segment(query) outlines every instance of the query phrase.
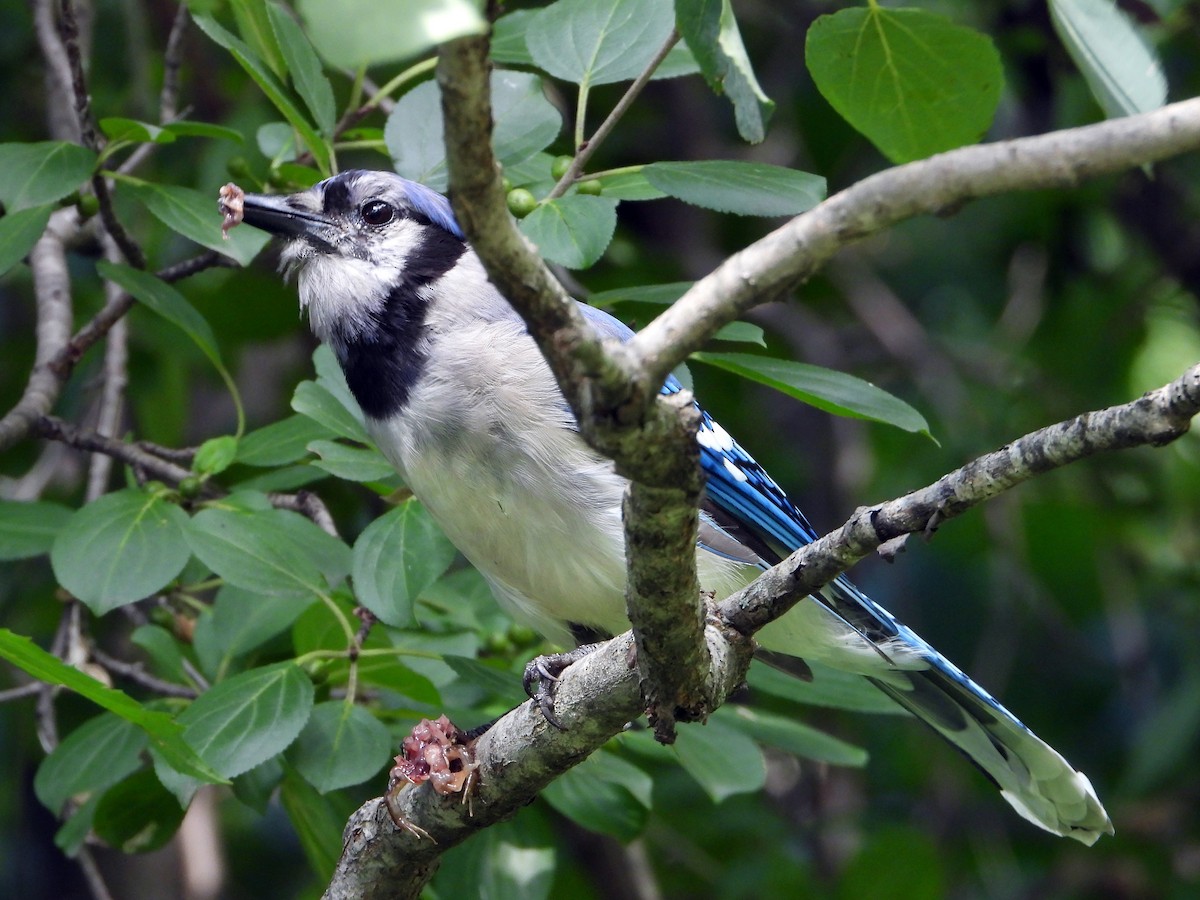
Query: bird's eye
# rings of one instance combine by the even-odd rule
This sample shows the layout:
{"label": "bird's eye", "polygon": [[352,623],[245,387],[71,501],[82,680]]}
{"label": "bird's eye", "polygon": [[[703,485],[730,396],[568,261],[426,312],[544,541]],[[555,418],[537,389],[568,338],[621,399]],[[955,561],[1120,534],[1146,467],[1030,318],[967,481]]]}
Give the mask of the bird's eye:
{"label": "bird's eye", "polygon": [[379,200],[372,200],[363,204],[359,211],[365,223],[372,226],[381,226],[391,222],[395,215],[395,210],[390,204]]}

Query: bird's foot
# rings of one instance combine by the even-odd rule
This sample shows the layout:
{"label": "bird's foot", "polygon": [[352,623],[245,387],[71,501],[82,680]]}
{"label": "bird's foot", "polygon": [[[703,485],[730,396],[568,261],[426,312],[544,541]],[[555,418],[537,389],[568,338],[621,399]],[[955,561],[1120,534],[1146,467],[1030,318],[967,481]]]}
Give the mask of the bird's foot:
{"label": "bird's foot", "polygon": [[566,730],[565,726],[557,719],[554,708],[556,687],[563,672],[573,664],[588,655],[605,642],[582,644],[569,652],[543,655],[535,658],[526,665],[523,676],[523,687],[527,696],[536,701],[539,708],[547,722],[559,730]]}
{"label": "bird's foot", "polygon": [[434,840],[427,832],[408,819],[399,808],[398,799],[401,792],[410,785],[419,785],[428,780],[436,792],[444,796],[457,793],[462,793],[462,802],[470,803],[470,793],[476,782],[478,764],[474,751],[474,736],[455,727],[446,716],[442,715],[436,720],[423,719],[402,742],[400,754],[395,757],[395,764],[390,773],[388,787],[384,797],[385,804],[394,823],[418,837]]}

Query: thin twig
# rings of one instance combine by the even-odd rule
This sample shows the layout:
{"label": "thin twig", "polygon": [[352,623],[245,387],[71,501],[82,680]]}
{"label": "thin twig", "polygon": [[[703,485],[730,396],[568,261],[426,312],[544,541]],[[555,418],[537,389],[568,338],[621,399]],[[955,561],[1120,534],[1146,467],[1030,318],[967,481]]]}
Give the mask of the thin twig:
{"label": "thin twig", "polygon": [[792,605],[889,541],[906,534],[931,534],[941,523],[1036,476],[1100,453],[1140,446],[1164,446],[1187,432],[1200,409],[1200,365],[1194,366],[1176,380],[1129,403],[1084,414],[1031,433],[977,459],[921,489],[879,505],[860,508],[841,528],[798,550],[746,588],[717,605],[723,620],[747,636],[783,615]]}
{"label": "thin twig", "polygon": [[81,846],[76,853],[76,860],[83,873],[94,900],[113,900],[113,896],[108,889],[101,872],[88,846]]}
{"label": "thin twig", "polygon": [[169,283],[175,282],[214,267],[227,267],[232,268],[238,266],[233,260],[215,251],[209,250],[189,259],[163,269],[156,273],[159,278]]}
{"label": "thin twig", "polygon": [[335,537],[339,537],[335,522],[324,503],[317,494],[307,491],[300,491],[294,494],[282,493],[268,493],[268,499],[273,507],[295,511],[307,517],[327,533]]}
{"label": "thin twig", "polygon": [[184,479],[192,476],[192,472],[158,457],[141,449],[137,445],[110,438],[92,431],[85,430],[52,416],[44,416],[36,421],[33,431],[39,437],[62,442],[82,450],[105,453],[151,476],[172,484],[177,484]]}
{"label": "thin twig", "polygon": [[[98,434],[111,437],[119,431],[124,409],[124,397],[128,379],[127,367],[128,355],[128,320],[122,317],[106,335],[102,385],[95,428]],[[98,498],[106,491],[112,467],[112,457],[104,453],[94,453],[90,460],[85,499],[90,502]],[[119,262],[120,256],[113,240],[106,235],[103,241],[106,256],[110,261]],[[116,299],[122,290],[113,282],[105,282],[105,291],[109,303]]]}
{"label": "thin twig", "polygon": [[568,169],[545,198],[550,200],[563,196],[583,171],[591,157],[603,143],[649,82],[660,65],[680,38],[679,32],[673,29],[667,40],[651,60],[645,69],[633,82],[606,118],[591,137],[580,144]]}
{"label": "thin twig", "polygon": [[194,699],[199,694],[193,688],[160,679],[147,672],[142,663],[129,663],[109,655],[96,646],[91,646],[90,651],[91,657],[104,668],[161,695],[166,696]]}
{"label": "thin twig", "polygon": [[176,12],[164,51],[163,64],[163,81],[160,96],[160,121],[165,123],[175,119],[178,112],[178,102],[180,81],[179,77],[183,59],[184,39],[190,19],[188,8],[186,2],[180,2]]}
{"label": "thin twig", "polygon": [[36,695],[41,691],[43,684],[35,681],[30,683],[13,688],[0,691],[0,704]]}
{"label": "thin twig", "polygon": [[877,173],[841,191],[726,260],[638,333],[625,347],[648,378],[660,384],[674,368],[722,327],[754,306],[795,287],[823,267],[840,248],[912,217],[956,211],[967,201],[993,195],[1036,189],[1072,187],[1092,178],[1129,169],[1200,149],[1200,98],[1193,98],[1142,114],[1036,136],[965,147]]}
{"label": "thin twig", "polygon": [[81,143],[92,150],[99,151],[101,147],[92,117],[90,96],[88,91],[84,69],[83,51],[80,39],[79,29],[72,0],[59,0],[57,26],[69,68],[70,76],[69,84],[76,116],[78,123]]}

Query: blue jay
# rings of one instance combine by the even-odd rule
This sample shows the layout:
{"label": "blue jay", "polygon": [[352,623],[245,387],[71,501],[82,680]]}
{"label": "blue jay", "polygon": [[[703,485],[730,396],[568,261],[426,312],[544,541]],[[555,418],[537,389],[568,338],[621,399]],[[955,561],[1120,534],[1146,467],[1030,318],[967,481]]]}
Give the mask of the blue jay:
{"label": "blue jay", "polygon": [[[624,600],[625,565],[621,503],[626,481],[580,437],[575,420],[523,321],[489,281],[443,195],[394,174],[353,169],[291,196],[245,195],[243,221],[283,237],[281,264],[297,275],[300,302],[317,337],[332,348],[378,446],[456,546],[480,570],[502,607],[552,641],[570,647],[581,634],[613,635],[628,629]],[[1091,844],[1113,826],[1087,779],[953,664],[845,579],[841,577],[757,634],[761,648],[796,661],[815,661],[863,677],[948,740],[986,773],[1020,815],[1049,831]],[[706,414],[698,436],[708,488],[696,555],[700,582],[720,598],[742,587],[793,550],[815,539],[815,531],[766,472]],[[581,311],[602,336],[626,341],[633,332],[604,312],[581,304]],[[662,388],[666,394],[681,389],[673,378]]]}

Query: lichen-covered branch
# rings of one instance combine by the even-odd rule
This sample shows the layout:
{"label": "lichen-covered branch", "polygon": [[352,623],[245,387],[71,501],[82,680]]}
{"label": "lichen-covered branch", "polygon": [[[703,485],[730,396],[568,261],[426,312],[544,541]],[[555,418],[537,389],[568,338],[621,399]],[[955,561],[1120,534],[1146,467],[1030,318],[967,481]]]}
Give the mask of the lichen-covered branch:
{"label": "lichen-covered branch", "polygon": [[[426,786],[404,790],[398,799],[404,816],[430,835],[428,840],[395,826],[381,798],[368,801],[353,815],[345,828],[343,853],[324,898],[328,900],[396,900],[419,897],[445,851],[489,826],[512,817],[556,777],[585,758],[642,713],[638,677],[631,668],[633,637],[627,632],[568,669],[558,687],[555,710],[566,730],[551,727],[531,700],[498,720],[476,743],[479,784],[466,801],[458,795],[442,796]],[[706,632],[714,660],[712,692],[722,697],[739,685],[749,660],[750,644],[734,634],[731,642],[710,626]]]}
{"label": "lichen-covered branch", "polygon": [[787,611],[795,603],[889,541],[908,534],[932,532],[942,522],[1036,476],[1103,452],[1141,446],[1163,446],[1187,432],[1200,409],[1200,365],[1196,365],[1175,381],[1126,404],[1084,414],[1027,435],[973,461],[928,486],[886,503],[858,509],[842,527],[797,551],[744,590],[724,600],[718,607],[723,620],[743,634],[752,634]]}
{"label": "lichen-covered branch", "polygon": [[[416,897],[435,870],[441,853],[481,829],[511,816],[553,779],[592,752],[640,712],[638,680],[629,667],[634,635],[626,633],[565,671],[556,696],[556,713],[567,727],[563,732],[549,726],[529,702],[499,720],[478,742],[480,786],[472,807],[424,788],[408,790],[401,798],[406,818],[429,833],[438,843],[420,839],[392,824],[381,800],[372,800],[358,810],[346,828],[344,853],[325,897],[329,900],[358,897],[386,900]],[[1199,364],[1173,382],[1133,402],[1088,414],[1033,432],[904,497],[857,511],[845,525],[793,554],[746,589],[719,603],[716,610],[721,625],[709,624],[704,633],[714,668],[707,675],[709,693],[723,699],[740,684],[752,647],[751,634],[892,538],[931,530],[937,524],[1035,476],[1101,452],[1140,446],[1163,446],[1186,432],[1200,409],[1200,368]]]}

